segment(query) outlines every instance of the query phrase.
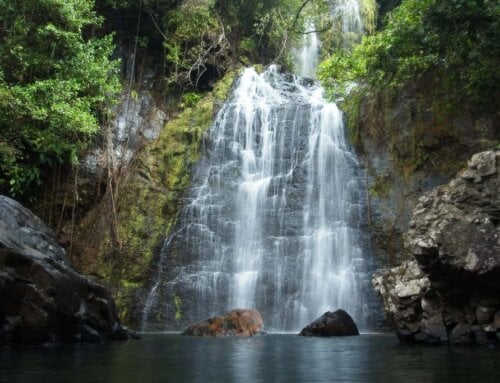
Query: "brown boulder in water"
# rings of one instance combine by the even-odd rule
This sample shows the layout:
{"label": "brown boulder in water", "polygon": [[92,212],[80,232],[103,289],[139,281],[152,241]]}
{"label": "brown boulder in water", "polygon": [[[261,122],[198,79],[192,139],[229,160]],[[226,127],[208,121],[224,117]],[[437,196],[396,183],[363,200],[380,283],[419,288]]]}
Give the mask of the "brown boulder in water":
{"label": "brown boulder in water", "polygon": [[198,336],[240,336],[247,337],[257,335],[264,335],[265,333],[261,315],[257,310],[249,309],[235,309],[221,316],[211,318],[201,322],[196,323],[190,326],[182,333],[183,335]]}

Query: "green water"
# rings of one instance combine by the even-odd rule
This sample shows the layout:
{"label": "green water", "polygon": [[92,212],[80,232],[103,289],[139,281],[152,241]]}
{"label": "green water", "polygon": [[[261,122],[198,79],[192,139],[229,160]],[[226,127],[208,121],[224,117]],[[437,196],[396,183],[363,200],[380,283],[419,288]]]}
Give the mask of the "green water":
{"label": "green water", "polygon": [[143,335],[141,340],[121,343],[90,345],[68,346],[56,348],[31,348],[20,351],[0,350],[0,382],[24,382],[37,383],[70,382],[150,383],[159,382],[400,382],[500,382],[500,354],[499,350],[458,348],[409,346],[399,344],[393,335],[362,335],[358,337],[336,338],[306,338],[293,335],[270,335],[266,337],[244,338],[196,338],[165,334]]}

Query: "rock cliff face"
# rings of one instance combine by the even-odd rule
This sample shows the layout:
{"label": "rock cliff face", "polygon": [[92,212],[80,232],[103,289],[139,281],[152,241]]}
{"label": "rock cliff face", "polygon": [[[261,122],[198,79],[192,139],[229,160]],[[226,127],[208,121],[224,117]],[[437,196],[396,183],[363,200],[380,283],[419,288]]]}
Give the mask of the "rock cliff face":
{"label": "rock cliff face", "polygon": [[70,343],[81,342],[102,342],[108,340],[127,340],[130,334],[119,323],[114,302],[111,296],[103,286],[75,272],[67,262],[64,250],[59,246],[53,233],[41,220],[15,201],[4,196],[0,196],[0,345],[20,345]]}
{"label": "rock cliff face", "polygon": [[427,96],[420,89],[408,88],[394,96],[382,91],[364,96],[354,108],[354,113],[347,104],[342,107],[349,118],[349,126],[351,136],[358,149],[358,156],[366,168],[373,243],[378,253],[385,262],[394,265],[405,258],[403,243],[403,233],[408,230],[412,212],[422,194],[450,181],[465,164],[472,154],[490,149],[496,145],[500,138],[499,122],[497,117],[485,115],[480,117],[473,115],[464,108],[450,116],[443,111],[441,116],[436,110],[430,108]]}
{"label": "rock cliff face", "polygon": [[89,151],[82,161],[82,172],[91,176],[107,170],[108,166],[108,161],[112,161],[112,167],[115,168],[128,165],[135,153],[149,142],[155,140],[160,134],[167,120],[167,116],[164,110],[166,106],[156,102],[152,92],[148,90],[141,90],[138,92],[132,92],[132,95],[123,94],[120,99],[120,102],[115,111],[116,115],[111,124],[109,136]]}
{"label": "rock cliff face", "polygon": [[487,151],[474,155],[466,168],[459,172],[456,178],[446,185],[437,188],[421,197],[414,211],[410,226],[404,237],[405,247],[413,257],[401,265],[376,275],[373,280],[375,288],[382,298],[386,312],[397,328],[401,341],[411,342],[465,344],[499,342],[500,333],[500,152]]}

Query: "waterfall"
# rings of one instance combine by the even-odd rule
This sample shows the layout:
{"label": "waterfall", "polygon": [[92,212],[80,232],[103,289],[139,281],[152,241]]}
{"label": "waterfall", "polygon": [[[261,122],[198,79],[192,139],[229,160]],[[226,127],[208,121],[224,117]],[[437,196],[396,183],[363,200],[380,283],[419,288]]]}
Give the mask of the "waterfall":
{"label": "waterfall", "polygon": [[364,25],[362,17],[361,4],[362,0],[330,0],[330,6],[333,19],[340,21],[340,29],[344,47],[345,46],[350,46],[354,43],[360,40],[364,32]]}
{"label": "waterfall", "polygon": [[248,67],[241,76],[231,98],[220,111],[206,139],[206,151],[195,172],[193,183],[176,232],[162,248],[160,269],[146,302],[143,318],[144,329],[177,329],[189,323],[221,313],[235,307],[256,308],[262,312],[269,329],[284,331],[297,330],[326,311],[341,308],[348,310],[361,325],[368,325],[370,313],[365,292],[369,285],[367,257],[363,256],[363,235],[360,225],[363,221],[364,195],[360,185],[356,160],[345,141],[341,110],[322,98],[323,89],[311,81],[280,72],[275,65],[261,74]]}
{"label": "waterfall", "polygon": [[315,26],[311,20],[307,20],[305,30],[303,41],[300,49],[296,49],[294,52],[296,69],[298,74],[303,77],[310,78],[315,78],[315,74],[319,61],[320,42],[318,34],[315,32]]}
{"label": "waterfall", "polygon": [[[326,311],[342,308],[348,311],[362,328],[370,328],[373,320],[370,295],[370,257],[363,227],[365,223],[365,196],[356,159],[345,138],[342,112],[323,98],[323,89],[312,80],[282,72],[273,64],[260,75],[252,68],[246,68],[237,82],[230,98],[219,112],[206,138],[204,155],[195,169],[191,188],[175,232],[163,246],[157,273],[146,301],[143,316],[143,330],[173,330],[235,308],[255,308],[262,312],[267,329],[277,331],[297,331]],[[311,77],[318,60],[319,40],[316,33],[307,33],[302,51],[297,56],[297,67],[302,75]]]}
{"label": "waterfall", "polygon": [[332,12],[335,16],[339,17],[342,21],[342,31],[344,34],[351,33],[363,34],[363,24],[361,16],[361,11],[360,0],[336,0],[334,5],[332,8]]}

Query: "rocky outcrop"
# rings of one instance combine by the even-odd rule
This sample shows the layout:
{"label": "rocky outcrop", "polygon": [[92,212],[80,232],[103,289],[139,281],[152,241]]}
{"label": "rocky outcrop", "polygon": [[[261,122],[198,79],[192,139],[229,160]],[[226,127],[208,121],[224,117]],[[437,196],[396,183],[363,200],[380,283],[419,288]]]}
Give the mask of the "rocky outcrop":
{"label": "rocky outcrop", "polygon": [[263,321],[261,315],[258,311],[250,309],[236,309],[227,313],[222,316],[214,317],[204,321],[189,326],[183,333],[183,335],[200,336],[240,336],[247,337],[257,335],[265,335]]}
{"label": "rocky outcrop", "polygon": [[[113,161],[113,167],[119,167],[129,164],[132,158],[138,150],[148,142],[157,139],[161,132],[167,120],[167,115],[164,111],[164,106],[157,103],[152,92],[148,90],[142,90],[137,92],[133,91],[130,95],[128,93],[122,95],[120,102],[115,111],[116,116],[111,122],[110,136],[94,147],[83,159],[81,168],[83,174],[97,174],[102,171],[107,171],[109,157],[112,153]],[[113,146],[111,152],[110,151],[109,145]]]}
{"label": "rocky outcrop", "polygon": [[38,218],[17,202],[4,196],[0,196],[0,345],[22,345],[85,342],[101,342],[109,340],[128,340],[129,332],[120,325],[113,300],[105,288],[99,284],[75,272],[67,262],[64,250],[60,247],[52,231]]}
{"label": "rocky outcrop", "polygon": [[[351,132],[351,137],[357,148],[359,161],[365,166],[370,208],[372,242],[379,258],[388,265],[395,266],[406,257],[403,242],[403,234],[408,230],[413,211],[422,195],[450,181],[474,153],[485,151],[495,146],[500,140],[499,118],[495,115],[479,115],[470,113],[466,107],[456,111],[450,115],[441,108],[433,109],[428,105],[433,96],[423,94],[424,89],[429,89],[428,84],[419,86],[410,86],[393,94],[386,90],[368,94],[356,102],[355,91],[348,104],[341,106],[348,118],[348,127]],[[394,2],[389,0],[381,4],[381,12]]]}
{"label": "rocky outcrop", "polygon": [[319,318],[303,329],[302,330],[299,335],[304,336],[319,336],[323,337],[336,336],[350,336],[359,335],[358,329],[355,323],[349,314],[343,310],[340,309],[334,312],[326,312]]}
{"label": "rocky outcrop", "polygon": [[456,178],[446,185],[435,189],[422,197],[414,211],[409,230],[405,233],[405,248],[412,254],[412,259],[399,266],[383,272],[374,277],[373,284],[382,298],[387,314],[397,328],[399,338],[403,341],[414,342],[464,344],[497,342],[500,338],[500,219],[500,152],[488,151],[474,155],[466,168],[459,172]]}

